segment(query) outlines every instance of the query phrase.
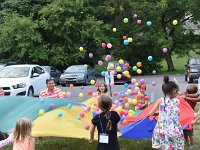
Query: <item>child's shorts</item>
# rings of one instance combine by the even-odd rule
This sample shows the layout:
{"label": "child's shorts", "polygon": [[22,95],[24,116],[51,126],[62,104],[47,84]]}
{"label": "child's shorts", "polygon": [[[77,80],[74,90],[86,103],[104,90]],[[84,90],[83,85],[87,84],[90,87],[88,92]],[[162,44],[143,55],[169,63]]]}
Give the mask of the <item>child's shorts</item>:
{"label": "child's shorts", "polygon": [[184,135],[187,136],[193,136],[193,129],[191,130],[183,130]]}

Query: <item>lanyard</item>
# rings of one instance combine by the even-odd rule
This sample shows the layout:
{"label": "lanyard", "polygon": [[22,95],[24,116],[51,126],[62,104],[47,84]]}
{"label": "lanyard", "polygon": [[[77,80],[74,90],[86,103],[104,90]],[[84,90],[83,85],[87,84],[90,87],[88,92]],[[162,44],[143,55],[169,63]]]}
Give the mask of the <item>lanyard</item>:
{"label": "lanyard", "polygon": [[[103,133],[106,133],[106,130],[105,131],[105,132],[104,132],[102,122],[100,117],[100,113],[99,116],[100,124],[102,132]],[[109,120],[111,116],[111,113],[109,113]],[[107,124],[106,127],[108,124],[107,122]]]}

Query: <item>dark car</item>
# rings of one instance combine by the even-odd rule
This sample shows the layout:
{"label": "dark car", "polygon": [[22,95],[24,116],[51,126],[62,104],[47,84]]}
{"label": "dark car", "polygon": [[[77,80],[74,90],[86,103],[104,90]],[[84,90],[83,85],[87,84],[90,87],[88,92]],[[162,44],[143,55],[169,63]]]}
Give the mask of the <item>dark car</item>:
{"label": "dark car", "polygon": [[200,57],[192,57],[194,58],[189,58],[187,64],[185,64],[185,81],[187,81],[189,83],[193,83],[194,78],[195,79],[198,79],[200,76]]}
{"label": "dark car", "polygon": [[[124,64],[122,64],[121,64],[117,61],[113,61],[115,62],[109,62],[107,67],[107,71],[109,71],[109,72],[113,70],[114,72],[115,70],[114,81],[116,83],[130,83],[131,81],[131,79],[124,75],[123,72],[125,71],[129,71],[130,75],[131,73],[130,67],[128,68],[125,67],[125,65],[123,65],[128,62],[124,62]],[[118,65],[119,66],[121,67],[121,71],[117,71],[116,69]],[[117,77],[118,74],[121,74],[121,78],[119,80]],[[115,66],[112,68],[110,68],[111,63],[112,64]]]}
{"label": "dark car", "polygon": [[68,67],[61,76],[60,79],[60,83],[62,86],[66,86],[66,84],[82,84],[86,85],[90,83],[91,80],[95,80],[96,82],[96,72],[94,68],[93,68],[89,65],[85,66],[87,65],[73,65],[69,67]]}
{"label": "dark car", "polygon": [[55,83],[59,84],[59,79],[61,75],[61,71],[60,71],[54,67],[52,66],[41,66],[44,70],[50,74],[50,77],[54,78],[55,82]]}

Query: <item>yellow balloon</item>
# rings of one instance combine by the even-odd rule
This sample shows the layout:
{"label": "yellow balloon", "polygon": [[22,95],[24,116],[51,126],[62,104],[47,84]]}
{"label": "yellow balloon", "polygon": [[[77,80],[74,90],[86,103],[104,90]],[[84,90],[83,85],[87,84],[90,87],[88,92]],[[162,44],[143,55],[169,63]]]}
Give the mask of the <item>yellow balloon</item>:
{"label": "yellow balloon", "polygon": [[132,42],[133,40],[130,36],[128,39],[128,42]]}
{"label": "yellow balloon", "polygon": [[110,64],[109,66],[111,70],[112,69],[114,68],[114,64]]}
{"label": "yellow balloon", "polygon": [[83,47],[80,47],[79,50],[82,51],[84,50]]}
{"label": "yellow balloon", "polygon": [[90,82],[93,86],[95,84],[95,80],[91,80]]}
{"label": "yellow balloon", "polygon": [[79,97],[82,98],[83,97],[83,93],[79,93]]}
{"label": "yellow balloon", "polygon": [[121,111],[122,107],[122,106],[118,106],[118,107]]}
{"label": "yellow balloon", "polygon": [[178,21],[177,20],[173,20],[172,24],[173,22],[173,25],[177,25],[178,23]]}
{"label": "yellow balloon", "polygon": [[129,75],[129,71],[125,71],[123,72],[125,76],[128,76]]}
{"label": "yellow balloon", "polygon": [[124,64],[124,60],[120,59],[119,62],[120,64]]}
{"label": "yellow balloon", "polygon": [[128,113],[128,117],[132,117],[133,115],[133,113]]}
{"label": "yellow balloon", "polygon": [[40,109],[39,112],[39,116],[43,116],[45,114],[45,110],[44,109]]}
{"label": "yellow balloon", "polygon": [[137,99],[133,99],[132,101],[133,105],[137,105],[138,102]]}
{"label": "yellow balloon", "polygon": [[129,89],[127,89],[127,93],[130,94],[131,92],[131,90]]}
{"label": "yellow balloon", "polygon": [[142,73],[142,70],[141,69],[137,69],[137,73],[140,74]]}
{"label": "yellow balloon", "polygon": [[88,65],[86,64],[85,63],[84,68],[87,68]]}
{"label": "yellow balloon", "polygon": [[121,79],[122,75],[121,77],[121,74],[118,74],[117,77],[119,79]]}
{"label": "yellow balloon", "polygon": [[139,85],[140,84],[136,82],[135,85],[136,86],[138,87]]}
{"label": "yellow balloon", "polygon": [[65,96],[66,96],[66,92],[62,92],[62,95]]}
{"label": "yellow balloon", "polygon": [[121,71],[121,67],[119,66],[117,66],[116,69],[117,71]]}
{"label": "yellow balloon", "polygon": [[92,112],[93,111],[97,108],[93,105],[91,107]]}
{"label": "yellow balloon", "polygon": [[116,32],[118,30],[115,28],[113,28],[113,32]]}
{"label": "yellow balloon", "polygon": [[128,103],[129,105],[132,104],[132,100],[128,100]]}
{"label": "yellow balloon", "polygon": [[129,113],[133,113],[134,111],[130,109],[128,112]]}

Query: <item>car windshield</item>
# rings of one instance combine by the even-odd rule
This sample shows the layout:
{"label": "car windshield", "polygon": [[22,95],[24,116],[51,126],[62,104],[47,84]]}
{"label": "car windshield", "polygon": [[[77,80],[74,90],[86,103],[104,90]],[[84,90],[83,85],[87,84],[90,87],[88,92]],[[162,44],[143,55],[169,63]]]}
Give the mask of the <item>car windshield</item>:
{"label": "car windshield", "polygon": [[46,72],[50,72],[50,67],[48,66],[42,66],[42,67]]}
{"label": "car windshield", "polygon": [[83,66],[71,66],[67,68],[65,72],[85,72],[86,70],[87,69]]}
{"label": "car windshield", "polygon": [[30,68],[28,67],[7,67],[3,69],[0,71],[0,78],[15,78],[26,77],[30,74],[29,73]]}
{"label": "car windshield", "polygon": [[[120,64],[117,62],[109,62],[107,69],[108,70],[116,70],[117,66],[120,66],[122,70],[123,69],[125,68],[124,64]],[[112,64],[114,65],[114,68],[110,68],[111,63]]]}
{"label": "car windshield", "polygon": [[191,58],[189,61],[189,65],[200,65],[200,58]]}

